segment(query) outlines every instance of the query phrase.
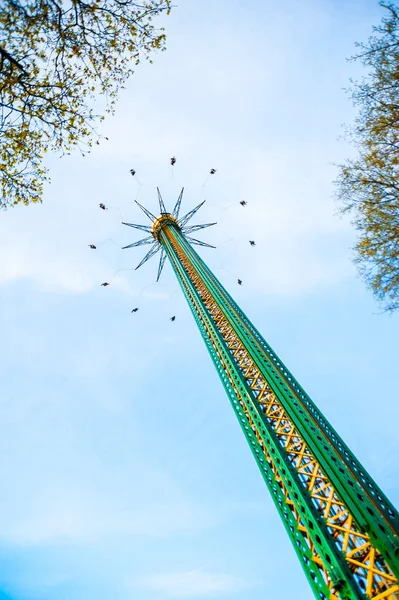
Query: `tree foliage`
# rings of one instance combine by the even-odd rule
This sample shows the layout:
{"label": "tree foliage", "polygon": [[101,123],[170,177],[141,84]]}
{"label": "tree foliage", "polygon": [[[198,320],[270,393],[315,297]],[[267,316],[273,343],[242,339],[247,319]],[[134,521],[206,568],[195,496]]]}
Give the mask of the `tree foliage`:
{"label": "tree foliage", "polygon": [[351,94],[358,111],[356,120],[350,131],[351,137],[357,147],[357,157],[340,166],[336,189],[342,212],[349,212],[359,235],[355,248],[355,261],[364,280],[387,311],[399,309],[399,28],[399,6],[383,0],[380,4],[386,12],[380,25],[374,28],[372,37],[364,44],[358,44],[359,52],[354,58],[362,63],[367,69],[367,75],[360,81],[352,82]]}
{"label": "tree foliage", "polygon": [[162,29],[156,29],[152,21],[161,11],[170,11],[170,0],[147,0],[142,4],[128,0],[0,0],[0,206],[5,207],[22,202],[26,204],[41,201],[43,186],[48,174],[43,164],[43,156],[49,149],[67,153],[76,144],[83,151],[99,140],[93,126],[98,118],[93,109],[95,99],[101,97],[104,112],[113,110],[118,92],[132,73],[134,68],[143,58],[150,59],[152,51],[165,48],[165,35]]}

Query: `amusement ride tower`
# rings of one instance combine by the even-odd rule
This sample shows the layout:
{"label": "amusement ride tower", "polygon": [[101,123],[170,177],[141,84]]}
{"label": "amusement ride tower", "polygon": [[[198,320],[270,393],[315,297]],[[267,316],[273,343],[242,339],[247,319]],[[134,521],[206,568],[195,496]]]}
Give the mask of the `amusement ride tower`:
{"label": "amusement ride tower", "polygon": [[137,202],[152,222],[152,226],[125,224],[149,233],[148,237],[125,248],[151,244],[151,248],[137,268],[161,250],[157,281],[168,257],[256,461],[315,595],[318,600],[399,600],[399,514],[387,498],[292,375],[192,247],[192,244],[209,245],[187,236],[192,233],[213,224],[187,226],[188,222],[204,202],[179,219],[183,189],[172,213],[167,213],[158,189],[160,214],[157,218]]}

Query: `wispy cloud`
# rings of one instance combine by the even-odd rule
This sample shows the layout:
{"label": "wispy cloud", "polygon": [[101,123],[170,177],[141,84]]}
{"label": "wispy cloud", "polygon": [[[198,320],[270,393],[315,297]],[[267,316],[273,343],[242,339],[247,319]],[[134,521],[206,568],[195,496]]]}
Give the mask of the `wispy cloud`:
{"label": "wispy cloud", "polygon": [[[54,544],[80,544],[115,536],[126,537],[132,539],[138,536],[150,538],[164,538],[183,533],[194,533],[208,528],[213,525],[215,519],[210,511],[199,503],[184,495],[169,477],[146,464],[142,470],[136,468],[131,471],[131,478],[141,483],[136,489],[130,489],[129,485],[116,479],[114,483],[119,493],[104,488],[101,481],[101,472],[94,484],[89,485],[84,481],[81,472],[69,478],[65,475],[57,480],[53,472],[54,481],[50,484],[43,482],[43,474],[37,474],[42,483],[40,489],[31,493],[31,504],[29,509],[23,504],[10,508],[6,519],[0,519],[0,524],[3,540],[22,547],[36,547]],[[85,470],[97,471],[98,467],[95,463],[85,465]],[[147,498],[153,489],[152,499]]]}
{"label": "wispy cloud", "polygon": [[237,592],[248,586],[241,579],[229,574],[209,572],[203,569],[197,569],[188,571],[167,573],[153,574],[142,579],[137,582],[136,587],[156,591],[173,598],[188,598],[220,596]]}
{"label": "wispy cloud", "polygon": [[[52,164],[53,184],[46,198],[46,205],[8,220],[7,229],[0,234],[0,251],[9,257],[8,264],[0,264],[0,284],[29,277],[42,289],[76,293],[88,292],[112,276],[114,286],[133,295],[137,274],[119,269],[135,267],[143,255],[140,250],[121,252],[111,243],[103,248],[101,258],[87,251],[87,244],[115,236],[129,242],[139,238],[131,230],[124,232],[120,220],[146,221],[133,201],[135,196],[156,211],[156,186],[160,184],[167,206],[172,205],[178,185],[186,185],[185,206],[190,209],[203,195],[208,201],[199,219],[218,221],[218,227],[205,235],[210,242],[231,238],[214,253],[219,263],[251,284],[251,291],[278,295],[305,294],[326,286],[333,286],[353,276],[348,254],[348,226],[335,217],[330,187],[335,171],[328,165],[337,155],[336,136],[341,118],[338,109],[330,117],[312,113],[311,129],[305,131],[300,127],[284,90],[288,73],[280,67],[280,60],[292,60],[292,51],[287,47],[275,53],[276,34],[270,24],[264,55],[230,56],[228,38],[224,51],[219,28],[209,33],[207,48],[199,41],[188,40],[188,54],[175,56],[173,46],[169,50],[172,61],[165,64],[163,57],[148,71],[139,72],[131,87],[141,86],[141,94],[125,93],[118,107],[117,116],[104,124],[109,139],[85,158],[85,169],[77,156]],[[152,280],[156,266],[143,267],[145,285]],[[291,110],[282,117],[276,107],[277,89],[281,103]],[[167,156],[177,153],[178,161],[172,176]],[[163,80],[163,103],[158,100],[158,81]],[[107,212],[98,209],[99,200],[113,207]],[[257,240],[257,250],[249,251],[248,238]],[[218,168],[216,178],[207,177],[211,166]],[[248,38],[242,46],[252,48],[253,36],[248,33]],[[243,198],[249,202],[245,211],[237,204]],[[129,173],[131,166],[138,172],[133,180]],[[66,186],[66,172],[75,174]],[[176,89],[184,96],[176,101]],[[325,20],[322,10],[317,18]],[[21,233],[21,221],[27,229]]]}
{"label": "wispy cloud", "polygon": [[[69,294],[83,294],[99,288],[100,282],[112,280],[113,287],[133,296],[137,291],[132,284],[132,278],[128,276],[134,268],[131,260],[125,264],[120,257],[132,258],[121,254],[121,244],[109,237],[120,228],[119,212],[111,212],[101,219],[103,211],[97,210],[95,206],[86,205],[83,209],[79,206],[80,202],[79,193],[71,200],[66,193],[60,205],[36,206],[26,208],[19,206],[3,214],[0,226],[0,255],[6,259],[0,262],[0,287],[23,280],[33,283],[36,288],[42,291]],[[97,251],[89,250],[88,243],[98,243]]]}
{"label": "wispy cloud", "polygon": [[101,276],[101,265],[92,257],[83,255],[82,250],[86,250],[87,246],[78,247],[74,240],[80,237],[76,227],[72,226],[71,219],[60,225],[59,219],[55,219],[51,210],[44,210],[40,207],[27,208],[19,207],[5,214],[0,225],[0,253],[5,259],[0,262],[0,284],[5,285],[20,280],[30,280],[40,289],[68,293],[83,293],[89,291],[99,280]]}

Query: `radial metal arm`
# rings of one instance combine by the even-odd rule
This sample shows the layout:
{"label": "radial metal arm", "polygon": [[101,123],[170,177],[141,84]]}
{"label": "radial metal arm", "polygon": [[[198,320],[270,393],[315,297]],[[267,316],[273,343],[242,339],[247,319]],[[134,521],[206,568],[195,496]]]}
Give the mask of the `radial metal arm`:
{"label": "radial metal arm", "polygon": [[162,272],[166,258],[166,253],[163,247],[162,247],[160,259],[157,276],[157,280],[156,281],[158,282]]}
{"label": "radial metal arm", "polygon": [[155,217],[150,211],[143,206],[136,200],[135,201],[135,202],[141,209],[151,221],[155,221],[156,218]]}
{"label": "radial metal arm", "polygon": [[178,199],[174,208],[172,214],[177,220],[178,218],[180,209],[183,195],[184,191],[184,187],[183,187],[179,195]]}
{"label": "radial metal arm", "polygon": [[185,236],[188,241],[195,245],[203,246],[204,247],[215,248],[215,246],[209,244],[191,237],[187,236]]}
{"label": "radial metal arm", "polygon": [[147,245],[152,243],[154,242],[154,238],[151,234],[151,236],[142,239],[138,241],[128,245],[124,247],[122,247],[122,249],[126,249],[136,247],[143,245]]}
{"label": "radial metal arm", "polygon": [[138,224],[134,224],[130,223],[122,222],[122,224],[140,230],[144,231],[148,233],[151,233],[152,229],[150,226],[147,226]]}
{"label": "radial metal arm", "polygon": [[180,227],[183,227],[196,213],[203,205],[205,202],[205,200],[185,215],[179,222]]}
{"label": "radial metal arm", "polygon": [[160,213],[163,214],[167,213],[162,197],[160,191],[158,187],[157,188],[158,200],[160,209]]}
{"label": "radial metal arm", "polygon": [[185,235],[193,233],[200,230],[217,224],[214,221],[213,223],[203,224],[188,226],[187,227],[183,226],[182,230]]}
{"label": "radial metal arm", "polygon": [[136,270],[139,268],[153,256],[161,249],[161,246],[157,243],[159,242],[155,242],[154,245],[144,257],[142,260],[135,269]]}

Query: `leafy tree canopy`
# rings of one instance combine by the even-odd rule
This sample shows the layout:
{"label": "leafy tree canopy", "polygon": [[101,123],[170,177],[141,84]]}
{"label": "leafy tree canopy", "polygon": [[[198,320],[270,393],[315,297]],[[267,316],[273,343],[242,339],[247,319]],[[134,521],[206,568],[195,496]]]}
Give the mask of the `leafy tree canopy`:
{"label": "leafy tree canopy", "polygon": [[150,59],[152,51],[165,49],[165,35],[162,29],[156,29],[152,20],[163,11],[170,12],[170,0],[148,0],[142,4],[128,0],[0,0],[0,206],[4,207],[16,204],[41,201],[44,182],[48,174],[43,164],[43,156],[49,149],[67,153],[76,144],[82,150],[99,141],[93,127],[98,117],[93,111],[93,100],[101,94],[105,100],[105,111],[112,111],[119,91],[142,58]]}
{"label": "leafy tree canopy", "polygon": [[358,111],[356,120],[350,130],[350,135],[358,150],[356,158],[340,165],[336,189],[342,212],[349,212],[359,235],[355,248],[355,261],[362,276],[385,310],[392,311],[399,308],[399,7],[392,2],[380,1],[386,12],[380,25],[374,28],[372,37],[364,44],[358,44],[359,52],[354,58],[366,67],[367,75],[360,81],[352,82],[350,93]]}

